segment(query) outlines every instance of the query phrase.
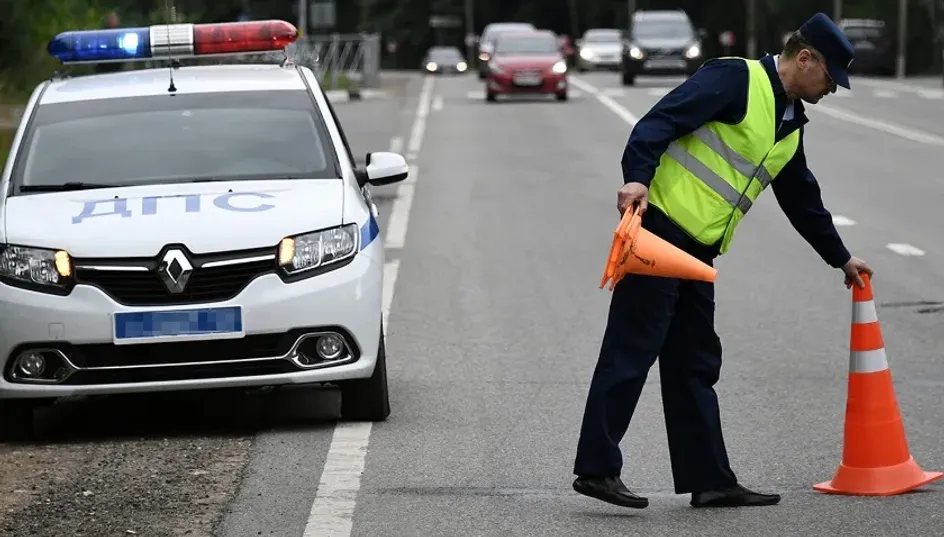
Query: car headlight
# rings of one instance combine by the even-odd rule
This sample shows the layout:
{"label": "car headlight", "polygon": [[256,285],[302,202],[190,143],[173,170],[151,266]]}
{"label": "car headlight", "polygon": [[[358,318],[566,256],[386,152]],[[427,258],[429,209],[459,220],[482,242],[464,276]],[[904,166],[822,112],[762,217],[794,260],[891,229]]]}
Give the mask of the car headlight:
{"label": "car headlight", "polygon": [[73,283],[73,265],[71,257],[66,251],[49,249],[18,246],[3,246],[0,252],[0,280],[12,285],[55,292],[60,291],[68,291]]}
{"label": "car headlight", "polygon": [[580,55],[582,59],[588,60],[592,59],[594,56],[592,49],[585,48],[580,50]]}
{"label": "car headlight", "polygon": [[567,71],[567,67],[566,63],[562,61],[557,61],[552,67],[552,72],[558,74],[562,74]]}
{"label": "car headlight", "polygon": [[631,46],[629,49],[629,54],[633,59],[640,60],[644,57],[643,51],[639,47],[635,46]]}
{"label": "car headlight", "polygon": [[685,55],[688,59],[692,59],[698,57],[701,53],[700,46],[696,44],[691,46],[686,50]]}
{"label": "car headlight", "polygon": [[317,273],[314,269],[323,268],[329,268],[345,260],[352,258],[357,251],[359,239],[359,229],[357,224],[348,224],[339,227],[283,238],[279,245],[278,252],[278,265],[286,276],[300,276]]}
{"label": "car headlight", "polygon": [[436,71],[438,67],[438,65],[434,62],[428,62],[426,65],[426,69],[429,71]]}
{"label": "car headlight", "polygon": [[456,67],[458,71],[463,72],[467,69],[468,66],[467,66],[466,62],[462,61],[457,63]]}

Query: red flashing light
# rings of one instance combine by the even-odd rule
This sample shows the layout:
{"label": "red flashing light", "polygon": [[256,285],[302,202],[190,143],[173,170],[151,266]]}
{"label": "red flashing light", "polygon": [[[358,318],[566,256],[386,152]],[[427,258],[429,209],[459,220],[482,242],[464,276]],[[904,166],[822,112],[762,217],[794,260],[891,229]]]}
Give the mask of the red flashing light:
{"label": "red flashing light", "polygon": [[288,22],[277,20],[240,22],[205,24],[197,24],[193,25],[194,55],[259,52],[282,50],[296,41],[298,34],[296,27]]}

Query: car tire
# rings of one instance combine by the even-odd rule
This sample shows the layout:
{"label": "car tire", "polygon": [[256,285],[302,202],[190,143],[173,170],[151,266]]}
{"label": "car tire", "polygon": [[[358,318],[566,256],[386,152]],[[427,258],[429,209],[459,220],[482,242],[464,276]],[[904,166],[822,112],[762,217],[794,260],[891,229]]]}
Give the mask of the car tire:
{"label": "car tire", "polygon": [[35,434],[34,421],[34,410],[38,404],[30,400],[0,400],[0,440],[5,441],[25,441],[32,440]]}
{"label": "car tire", "polygon": [[495,93],[487,90],[486,93],[486,101],[489,102],[494,102],[498,99]]}
{"label": "car tire", "polygon": [[480,70],[479,70],[477,75],[479,80],[485,80],[486,78],[486,73]]}
{"label": "car tire", "polygon": [[566,90],[555,93],[555,96],[557,101],[567,101],[568,99],[568,92]]}
{"label": "car tire", "polygon": [[385,341],[383,325],[382,324],[376,364],[373,373],[369,378],[341,382],[341,419],[347,421],[385,421],[391,412],[389,397],[385,350]]}
{"label": "car tire", "polygon": [[622,74],[622,85],[627,86],[634,85],[635,80],[635,76],[624,72]]}

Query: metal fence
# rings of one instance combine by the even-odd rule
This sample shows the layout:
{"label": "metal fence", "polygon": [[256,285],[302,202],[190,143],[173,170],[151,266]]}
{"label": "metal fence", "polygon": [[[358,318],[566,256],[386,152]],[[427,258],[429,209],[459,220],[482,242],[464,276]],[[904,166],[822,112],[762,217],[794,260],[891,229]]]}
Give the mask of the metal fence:
{"label": "metal fence", "polygon": [[286,52],[297,62],[312,69],[322,82],[325,89],[347,89],[372,88],[377,86],[380,66],[381,44],[380,34],[332,34],[300,37]]}

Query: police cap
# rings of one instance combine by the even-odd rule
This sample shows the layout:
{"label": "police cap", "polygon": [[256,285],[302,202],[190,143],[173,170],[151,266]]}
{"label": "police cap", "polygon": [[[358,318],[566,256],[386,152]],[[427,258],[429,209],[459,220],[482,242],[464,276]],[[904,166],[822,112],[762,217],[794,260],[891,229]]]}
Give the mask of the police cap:
{"label": "police cap", "polygon": [[854,48],[840,28],[824,13],[817,13],[804,23],[798,30],[803,39],[823,55],[826,60],[827,71],[835,83],[850,90],[850,84],[847,70],[854,59]]}

